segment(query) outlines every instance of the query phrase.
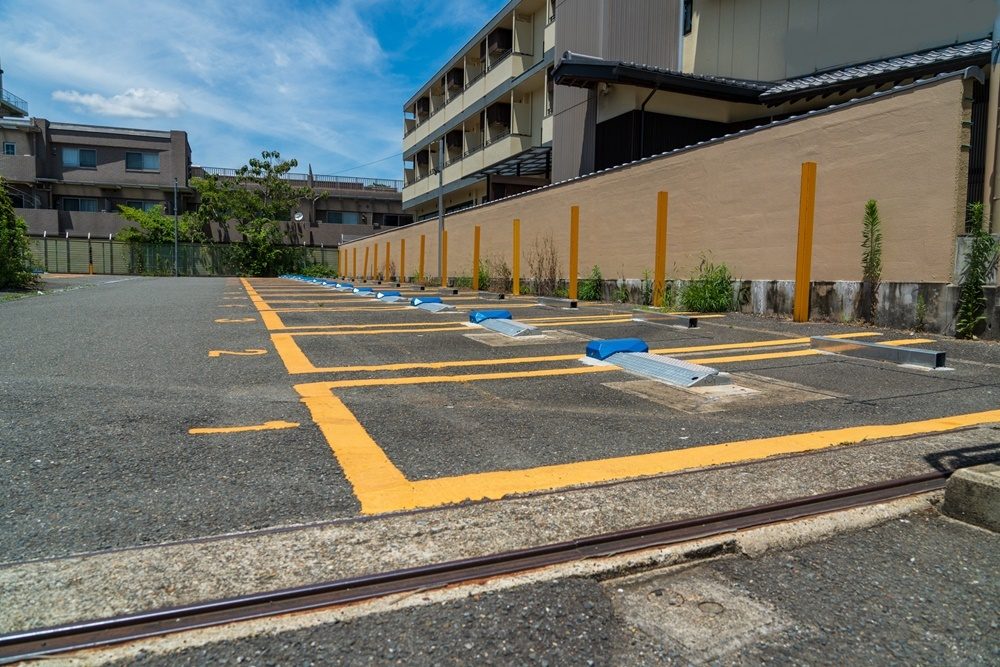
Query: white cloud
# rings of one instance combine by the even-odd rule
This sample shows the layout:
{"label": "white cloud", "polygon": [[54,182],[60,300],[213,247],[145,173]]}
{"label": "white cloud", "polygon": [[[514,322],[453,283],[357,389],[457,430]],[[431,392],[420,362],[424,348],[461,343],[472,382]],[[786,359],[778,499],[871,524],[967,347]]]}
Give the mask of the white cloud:
{"label": "white cloud", "polygon": [[94,93],[84,94],[74,90],[65,91],[57,90],[52,93],[52,98],[57,101],[67,102],[83,108],[97,115],[139,118],[151,118],[165,116],[174,117],[187,108],[177,93],[144,88],[131,88],[123,93],[109,97]]}

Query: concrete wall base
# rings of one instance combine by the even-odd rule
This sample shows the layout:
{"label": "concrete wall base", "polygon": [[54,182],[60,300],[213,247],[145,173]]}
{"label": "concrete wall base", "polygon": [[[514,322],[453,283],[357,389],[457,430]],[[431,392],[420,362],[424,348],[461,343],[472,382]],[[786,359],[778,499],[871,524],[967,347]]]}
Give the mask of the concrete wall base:
{"label": "concrete wall base", "polygon": [[947,516],[1000,533],[1000,464],[994,463],[960,469],[954,472],[947,482],[944,502],[940,510]]}
{"label": "concrete wall base", "polygon": [[[954,335],[959,292],[958,285],[939,283],[884,283],[880,285],[877,311],[874,325]],[[740,312],[768,316],[792,316],[794,300],[794,280],[749,280],[733,282],[734,297]],[[832,281],[811,283],[810,321],[854,322],[861,319],[861,283],[857,281]],[[627,292],[627,302],[641,304],[651,291],[646,281],[630,279],[604,281],[604,300],[621,302]],[[1000,339],[1000,287],[989,286],[983,289],[986,300],[986,320],[976,333],[980,338]],[[687,281],[668,281],[672,294],[679,294]]]}

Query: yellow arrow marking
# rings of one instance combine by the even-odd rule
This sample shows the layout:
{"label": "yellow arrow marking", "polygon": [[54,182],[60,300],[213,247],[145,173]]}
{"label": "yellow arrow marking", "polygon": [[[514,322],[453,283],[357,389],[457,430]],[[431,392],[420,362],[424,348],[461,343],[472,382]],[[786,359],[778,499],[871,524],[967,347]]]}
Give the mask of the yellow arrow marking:
{"label": "yellow arrow marking", "polygon": [[252,322],[257,321],[252,316],[247,318],[240,318],[236,319],[224,318],[220,318],[215,320],[216,323],[239,323]]}
{"label": "yellow arrow marking", "polygon": [[280,421],[270,421],[259,425],[218,427],[211,427],[193,428],[189,429],[189,434],[215,434],[234,433],[258,431],[288,429],[297,427],[301,424],[292,422]]}
{"label": "yellow arrow marking", "polygon": [[208,351],[208,356],[213,358],[223,356],[221,355],[244,356],[257,356],[266,354],[266,349],[246,349],[243,351],[214,350]]}

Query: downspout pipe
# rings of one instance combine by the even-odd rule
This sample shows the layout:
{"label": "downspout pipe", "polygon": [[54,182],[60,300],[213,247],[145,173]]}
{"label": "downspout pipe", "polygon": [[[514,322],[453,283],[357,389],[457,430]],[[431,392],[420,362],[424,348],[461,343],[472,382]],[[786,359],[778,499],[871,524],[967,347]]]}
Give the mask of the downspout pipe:
{"label": "downspout pipe", "polygon": [[644,136],[645,114],[645,107],[652,97],[658,90],[658,88],[653,88],[641,104],[640,109],[640,128],[639,149],[639,153],[638,157],[633,156],[633,160],[638,159],[642,159],[644,156]]}

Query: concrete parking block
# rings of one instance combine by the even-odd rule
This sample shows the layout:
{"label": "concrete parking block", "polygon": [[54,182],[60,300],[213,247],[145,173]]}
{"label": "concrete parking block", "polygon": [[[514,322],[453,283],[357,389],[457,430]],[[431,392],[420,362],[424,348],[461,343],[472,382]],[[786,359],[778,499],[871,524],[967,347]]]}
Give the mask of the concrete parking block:
{"label": "concrete parking block", "polygon": [[1000,533],[1000,464],[991,463],[978,466],[960,469],[954,472],[947,484],[944,502],[941,509],[947,516]]}

